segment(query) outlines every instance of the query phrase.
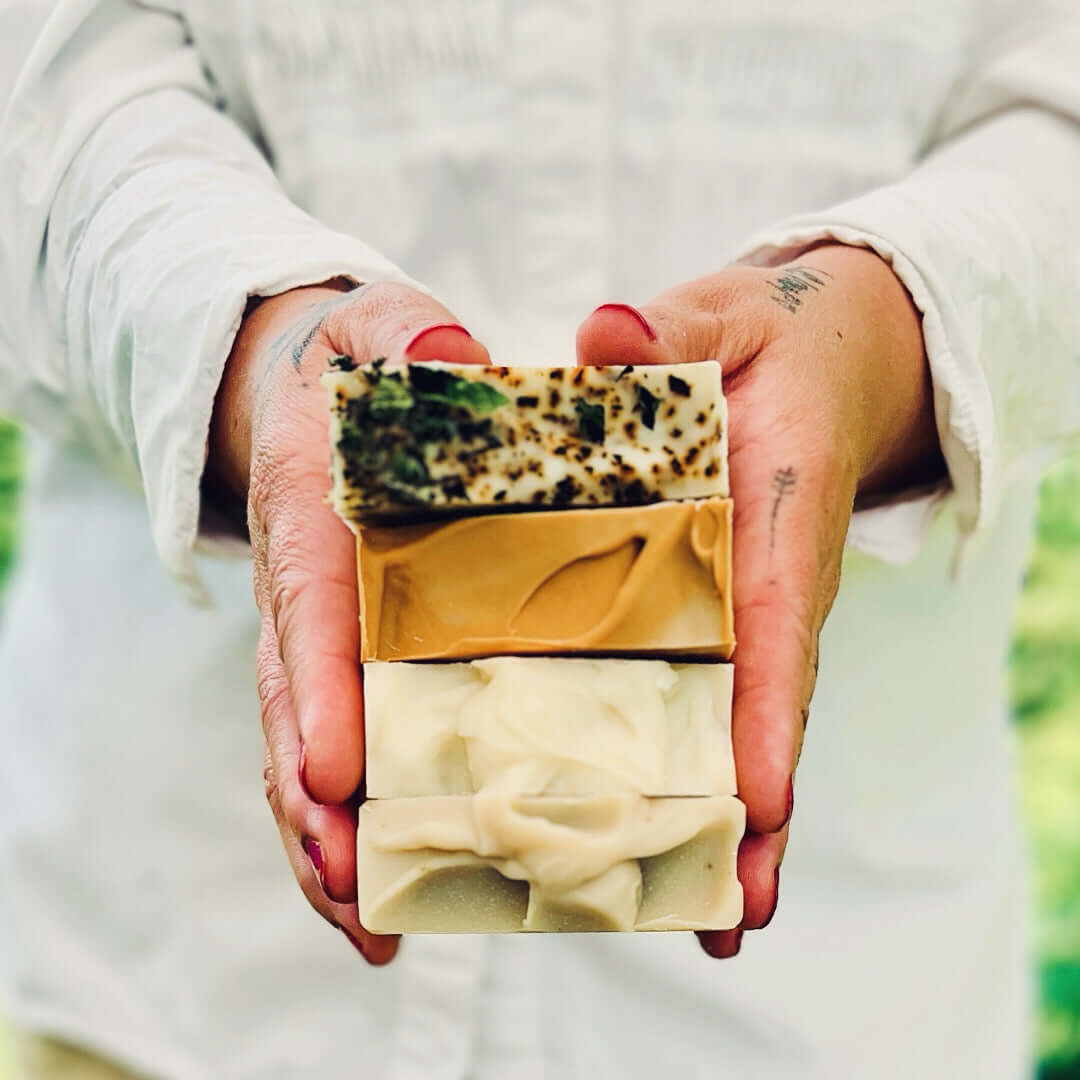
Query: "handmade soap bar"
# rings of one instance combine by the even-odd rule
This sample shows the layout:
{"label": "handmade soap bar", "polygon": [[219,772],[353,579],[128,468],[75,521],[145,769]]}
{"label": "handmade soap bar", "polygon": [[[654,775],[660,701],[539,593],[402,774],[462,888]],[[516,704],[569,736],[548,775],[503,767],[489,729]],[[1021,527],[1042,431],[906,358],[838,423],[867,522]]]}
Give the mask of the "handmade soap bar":
{"label": "handmade soap bar", "polygon": [[373,516],[414,517],[423,512],[493,508],[638,505],[665,500],[728,495],[726,420],[720,365],[714,362],[662,366],[519,368],[432,364],[351,368],[346,358],[338,358],[339,369],[322,377],[331,403],[332,501],[338,513],[353,525]]}
{"label": "handmade soap bar", "polygon": [[572,798],[509,797],[487,793],[468,797],[438,797],[369,801],[360,806],[357,857],[359,918],[368,929],[376,933],[728,929],[742,918],[742,893],[736,871],[736,857],[745,822],[745,807],[734,797],[648,799],[628,794]]}
{"label": "handmade soap bar", "polygon": [[361,528],[357,539],[363,660],[414,660],[508,654],[643,654],[728,659],[734,646],[731,588],[731,501],[717,498],[703,501],[665,502],[648,506],[482,515],[420,524]]}
{"label": "handmade soap bar", "polygon": [[508,795],[589,795],[624,791],[650,796],[735,794],[736,786],[730,727],[733,669],[731,664],[674,664],[661,660],[515,657],[502,656],[468,662],[426,664],[401,662],[364,664],[366,771],[367,795],[372,798],[469,794],[486,788]]}

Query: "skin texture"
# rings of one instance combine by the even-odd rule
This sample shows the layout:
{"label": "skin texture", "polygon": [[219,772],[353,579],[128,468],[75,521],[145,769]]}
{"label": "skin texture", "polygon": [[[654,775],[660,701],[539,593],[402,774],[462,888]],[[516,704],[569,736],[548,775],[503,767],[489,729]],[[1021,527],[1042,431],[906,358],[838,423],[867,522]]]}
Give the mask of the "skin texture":
{"label": "skin texture", "polygon": [[[855,499],[943,476],[918,313],[888,265],[868,251],[836,245],[817,248],[788,268],[731,268],[670,290],[638,309],[610,303],[594,311],[578,329],[577,354],[582,364],[660,364],[717,359],[723,364],[730,419],[730,474],[734,501],[734,598],[738,637],[733,735],[740,794],[747,806],[749,830],[738,855],[746,905],[743,929],[760,928],[773,916],[793,799],[793,780],[816,675],[818,635],[836,592],[845,537]],[[266,791],[297,879],[314,908],[342,930],[371,963],[385,963],[396,953],[397,939],[367,934],[358,922],[355,901],[355,806],[363,771],[354,538],[326,505],[328,410],[319,378],[333,355],[346,353],[361,363],[383,356],[391,363],[440,359],[455,363],[487,363],[488,354],[442,305],[404,286],[378,285],[348,293],[341,282],[286,293],[263,302],[246,316],[228,362],[211,429],[207,481],[211,491],[246,507],[255,567],[255,596],[263,620],[256,673],[266,739]],[[743,930],[699,934],[705,952],[721,958],[738,952]]]}

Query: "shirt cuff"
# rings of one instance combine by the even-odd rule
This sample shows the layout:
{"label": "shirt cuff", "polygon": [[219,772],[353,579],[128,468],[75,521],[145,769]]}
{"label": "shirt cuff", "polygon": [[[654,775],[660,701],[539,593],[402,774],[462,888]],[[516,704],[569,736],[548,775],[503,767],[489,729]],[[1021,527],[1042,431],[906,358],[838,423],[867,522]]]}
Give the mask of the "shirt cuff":
{"label": "shirt cuff", "polygon": [[920,552],[932,524],[948,500],[959,538],[954,559],[955,568],[969,537],[993,518],[999,499],[998,458],[992,400],[987,380],[976,359],[962,354],[952,343],[961,339],[949,329],[956,321],[946,291],[891,235],[919,235],[906,224],[900,200],[887,188],[820,214],[800,216],[786,220],[750,238],[734,259],[741,264],[767,267],[789,262],[822,241],[869,248],[886,261],[906,288],[922,317],[922,330],[932,381],[936,426],[949,477],[948,484],[929,490],[903,492],[871,508],[856,510],[847,536],[850,546],[892,564],[907,564]]}

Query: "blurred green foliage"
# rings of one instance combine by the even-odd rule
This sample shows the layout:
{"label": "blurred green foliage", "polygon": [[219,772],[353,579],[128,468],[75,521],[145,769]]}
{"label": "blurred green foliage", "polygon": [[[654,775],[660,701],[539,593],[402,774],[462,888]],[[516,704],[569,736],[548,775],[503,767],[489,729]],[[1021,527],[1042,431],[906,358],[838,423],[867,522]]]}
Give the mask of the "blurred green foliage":
{"label": "blurred green foliage", "polygon": [[1022,807],[1034,856],[1034,885],[1038,914],[1036,927],[1042,1005],[1039,1030],[1040,1080],[1063,1080],[1080,1077],[1080,455],[1051,468],[1043,482],[1036,544],[1017,612],[1011,668],[1011,688],[1018,733]]}
{"label": "blurred green foliage", "polygon": [[0,417],[0,582],[3,581],[13,556],[15,540],[15,502],[17,494],[20,456],[17,430],[14,426]]}
{"label": "blurred green foliage", "polygon": [[[1042,1005],[1039,1030],[1040,1080],[1073,1080],[1080,1077],[1080,455],[1053,467],[1044,478],[1034,553],[1018,608],[1011,666],[1011,689],[1018,734],[1022,807],[1034,855],[1034,887],[1038,909],[1037,937]],[[14,515],[19,468],[18,438],[14,427],[0,419],[0,580],[8,568],[15,551]],[[8,1076],[3,1034],[0,1030],[0,1080]]]}

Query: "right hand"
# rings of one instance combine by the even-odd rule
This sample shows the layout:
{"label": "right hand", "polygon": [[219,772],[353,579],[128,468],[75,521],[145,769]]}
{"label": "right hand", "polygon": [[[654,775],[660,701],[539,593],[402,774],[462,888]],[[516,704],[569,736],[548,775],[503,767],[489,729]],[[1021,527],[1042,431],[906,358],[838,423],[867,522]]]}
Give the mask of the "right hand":
{"label": "right hand", "polygon": [[318,380],[333,355],[349,355],[360,365],[384,356],[391,364],[439,359],[452,363],[489,363],[488,353],[443,306],[424,294],[402,285],[376,284],[349,293],[332,284],[294,290],[264,300],[245,317],[229,358],[215,404],[207,466],[208,484],[245,504],[254,562],[255,598],[262,618],[256,676],[266,743],[265,788],[297,881],[313,908],[342,931],[371,964],[387,963],[396,954],[398,939],[370,934],[360,925],[356,903],[356,804],[364,763],[355,537],[326,503],[329,453],[327,393]]}

